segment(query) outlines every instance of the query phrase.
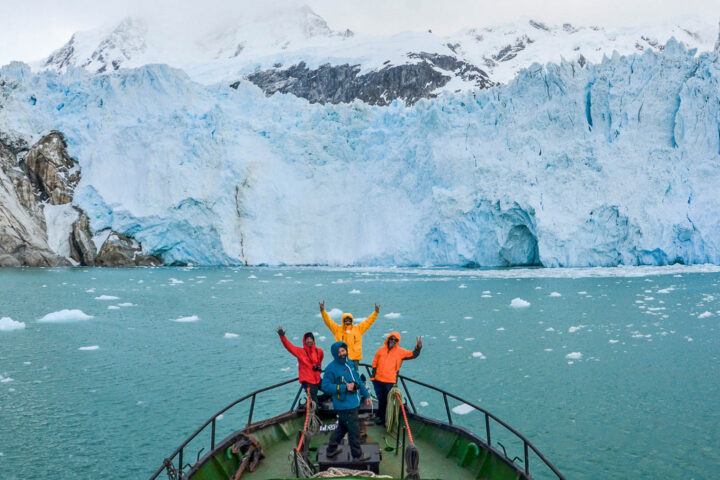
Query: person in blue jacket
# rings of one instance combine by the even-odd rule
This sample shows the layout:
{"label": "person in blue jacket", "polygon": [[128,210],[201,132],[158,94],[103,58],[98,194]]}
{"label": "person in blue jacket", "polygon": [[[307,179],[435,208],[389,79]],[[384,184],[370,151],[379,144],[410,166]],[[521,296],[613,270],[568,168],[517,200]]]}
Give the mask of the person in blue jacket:
{"label": "person in blue jacket", "polygon": [[331,353],[335,360],[326,367],[321,384],[322,391],[331,396],[333,401],[333,405],[339,419],[338,426],[332,433],[326,454],[330,459],[340,453],[338,446],[347,432],[352,456],[354,461],[360,462],[369,460],[368,456],[363,454],[360,444],[360,433],[358,413],[361,400],[370,406],[371,400],[369,392],[361,380],[355,362],[347,358],[348,348],[346,342],[335,342],[331,347]]}

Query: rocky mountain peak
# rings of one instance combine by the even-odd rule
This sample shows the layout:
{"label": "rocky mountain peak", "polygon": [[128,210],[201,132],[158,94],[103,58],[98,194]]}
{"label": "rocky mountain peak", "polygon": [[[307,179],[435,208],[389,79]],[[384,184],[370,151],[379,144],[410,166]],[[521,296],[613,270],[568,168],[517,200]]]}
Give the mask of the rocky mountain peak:
{"label": "rocky mountain peak", "polygon": [[54,131],[44,137],[32,147],[22,162],[29,177],[36,189],[42,200],[46,200],[52,205],[62,205],[72,202],[74,189],[80,179],[80,171],[75,160],[68,155],[66,141],[60,132]]}

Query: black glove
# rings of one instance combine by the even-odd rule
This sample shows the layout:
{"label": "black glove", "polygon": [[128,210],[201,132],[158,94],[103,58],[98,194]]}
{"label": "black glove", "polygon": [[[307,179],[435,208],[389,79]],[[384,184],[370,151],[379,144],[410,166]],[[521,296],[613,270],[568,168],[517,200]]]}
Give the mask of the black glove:
{"label": "black glove", "polygon": [[312,367],[313,372],[314,371],[321,372],[322,370],[321,366],[317,365],[316,365]]}
{"label": "black glove", "polygon": [[279,336],[283,336],[285,335],[285,331],[281,328],[279,328],[278,327],[277,332]]}

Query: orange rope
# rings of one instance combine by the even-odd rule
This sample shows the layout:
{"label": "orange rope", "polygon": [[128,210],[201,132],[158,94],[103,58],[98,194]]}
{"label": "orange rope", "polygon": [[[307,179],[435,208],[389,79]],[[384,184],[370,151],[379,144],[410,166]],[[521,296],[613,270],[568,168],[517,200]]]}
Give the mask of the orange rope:
{"label": "orange rope", "polygon": [[409,440],[411,445],[414,445],[414,443],[408,421],[405,408],[402,399],[398,393],[395,394],[398,399],[402,412],[405,424],[408,434]]}
{"label": "orange rope", "polygon": [[308,422],[309,418],[310,408],[309,409],[311,399],[310,388],[306,389],[307,394],[306,409],[306,413],[303,432],[302,433],[300,441],[296,449],[296,452],[300,452],[304,441],[305,436],[305,432],[307,431]]}

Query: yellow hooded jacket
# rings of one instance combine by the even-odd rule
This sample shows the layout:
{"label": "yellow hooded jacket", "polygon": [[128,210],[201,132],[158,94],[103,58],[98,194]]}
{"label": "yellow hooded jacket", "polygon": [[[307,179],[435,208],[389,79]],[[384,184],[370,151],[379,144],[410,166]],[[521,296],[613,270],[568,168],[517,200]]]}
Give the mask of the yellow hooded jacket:
{"label": "yellow hooded jacket", "polygon": [[348,358],[354,361],[360,361],[362,357],[362,336],[372,325],[378,316],[378,312],[373,312],[369,317],[359,324],[353,324],[349,327],[344,326],[344,320],[349,317],[352,320],[354,320],[352,314],[348,313],[344,313],[341,320],[341,324],[338,324],[332,320],[326,311],[322,310],[321,312],[323,320],[334,336],[336,341],[344,341],[348,346]]}

